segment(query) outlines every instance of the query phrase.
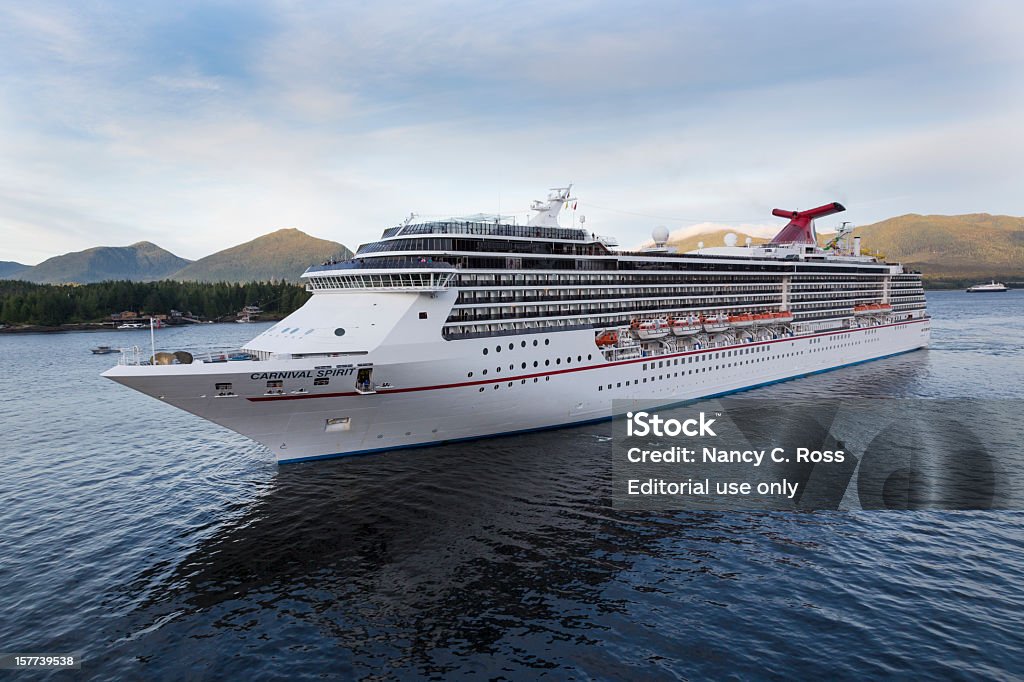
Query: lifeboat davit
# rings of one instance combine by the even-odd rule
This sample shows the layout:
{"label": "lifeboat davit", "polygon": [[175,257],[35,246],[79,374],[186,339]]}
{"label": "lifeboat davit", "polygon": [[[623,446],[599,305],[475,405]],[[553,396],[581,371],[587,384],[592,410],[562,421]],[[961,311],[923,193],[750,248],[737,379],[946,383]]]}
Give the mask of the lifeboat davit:
{"label": "lifeboat davit", "polygon": [[781,311],[773,314],[773,317],[776,322],[783,323],[789,323],[793,321],[793,316],[791,312],[785,311]]}

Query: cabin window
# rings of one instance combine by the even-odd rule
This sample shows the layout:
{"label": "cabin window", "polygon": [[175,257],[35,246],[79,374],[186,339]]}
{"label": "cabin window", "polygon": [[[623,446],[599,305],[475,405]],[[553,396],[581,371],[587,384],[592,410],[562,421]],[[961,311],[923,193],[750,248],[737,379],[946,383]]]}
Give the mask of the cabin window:
{"label": "cabin window", "polygon": [[339,337],[345,335],[346,332],[344,328],[337,328],[334,330],[334,334]]}
{"label": "cabin window", "polygon": [[283,387],[283,380],[270,380],[266,382],[267,389],[279,389]]}
{"label": "cabin window", "polygon": [[215,390],[220,391],[231,391],[233,387],[233,383],[215,383]]}
{"label": "cabin window", "polygon": [[428,316],[427,312],[422,311],[418,313],[419,319],[426,319],[429,317]]}
{"label": "cabin window", "polygon": [[314,378],[314,386],[321,386],[329,384],[329,377],[325,377],[321,378]]}

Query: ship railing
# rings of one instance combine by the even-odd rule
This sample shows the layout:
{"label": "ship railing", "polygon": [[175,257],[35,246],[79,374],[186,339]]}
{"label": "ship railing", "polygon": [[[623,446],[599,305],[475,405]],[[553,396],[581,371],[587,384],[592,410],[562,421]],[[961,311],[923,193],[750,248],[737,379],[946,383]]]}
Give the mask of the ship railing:
{"label": "ship railing", "polygon": [[[196,351],[180,350],[176,351],[156,350],[156,364],[222,363],[241,361],[256,361],[260,359],[256,354],[236,347],[223,347]],[[137,366],[154,364],[154,355],[152,349],[138,346],[120,349],[119,365]]]}
{"label": "ship railing", "polygon": [[313,275],[308,278],[306,289],[311,292],[320,291],[354,290],[388,292],[430,292],[443,291],[451,287],[455,277],[455,272],[408,272],[367,271],[356,273]]}
{"label": "ship railing", "polygon": [[303,276],[316,273],[340,270],[375,270],[398,269],[454,269],[455,265],[446,261],[420,257],[376,257],[370,260],[354,259],[343,261],[325,263],[308,267]]}

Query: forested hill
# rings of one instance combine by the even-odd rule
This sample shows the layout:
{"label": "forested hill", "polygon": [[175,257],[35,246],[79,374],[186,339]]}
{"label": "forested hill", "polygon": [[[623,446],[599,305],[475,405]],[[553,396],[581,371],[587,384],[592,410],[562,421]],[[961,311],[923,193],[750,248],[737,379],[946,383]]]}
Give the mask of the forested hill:
{"label": "forested hill", "polygon": [[181,269],[190,262],[150,242],[143,241],[129,246],[119,247],[102,246],[52,257],[33,267],[27,267],[0,276],[39,283],[88,283],[109,280],[123,280],[150,281],[164,278]]}
{"label": "forested hill", "polygon": [[0,278],[11,276],[30,267],[32,267],[21,263],[11,261],[0,261]]}
{"label": "forested hill", "polygon": [[330,259],[343,260],[351,257],[352,252],[342,244],[313,237],[297,229],[290,228],[276,231],[240,245],[226,249],[196,261],[170,276],[171,279],[183,280],[242,282],[252,281],[284,279],[295,282],[308,267]]}
{"label": "forested hill", "polygon": [[1024,278],[1024,218],[981,213],[950,216],[907,214],[855,229],[854,234],[860,235],[866,248],[884,254],[890,259],[900,261],[931,277],[1004,278]]}
{"label": "forested hill", "polygon": [[41,285],[18,281],[0,281],[0,323],[10,325],[24,324],[50,326],[73,323],[102,321],[115,312],[130,311],[146,314],[168,314],[172,309],[211,319],[234,315],[246,305],[258,305],[266,312],[275,316],[286,315],[301,306],[310,297],[303,287],[285,282],[270,283],[262,282],[239,284],[163,281],[153,282],[112,281],[82,285]]}

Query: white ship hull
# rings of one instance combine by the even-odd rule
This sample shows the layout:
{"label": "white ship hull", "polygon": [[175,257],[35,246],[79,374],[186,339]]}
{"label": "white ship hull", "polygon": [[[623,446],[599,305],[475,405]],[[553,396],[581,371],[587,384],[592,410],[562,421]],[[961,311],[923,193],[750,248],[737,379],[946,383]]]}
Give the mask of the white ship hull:
{"label": "white ship hull", "polygon": [[[612,417],[612,400],[658,400],[668,404],[727,393],[919,349],[929,343],[930,319],[924,317],[869,328],[849,329],[608,363],[595,345],[593,331],[582,330],[416,344],[416,361],[402,360],[403,351],[359,357],[359,363],[372,363],[378,392],[365,396],[354,391],[355,369],[325,369],[327,359],[250,361],[164,366],[117,365],[104,376],[263,443],[282,463],[434,444],[603,420]],[[295,373],[295,379],[284,378],[283,394],[268,394],[266,377],[273,372]],[[313,376],[338,370],[327,386],[313,386]],[[218,396],[216,383],[231,383],[231,395]]]}

